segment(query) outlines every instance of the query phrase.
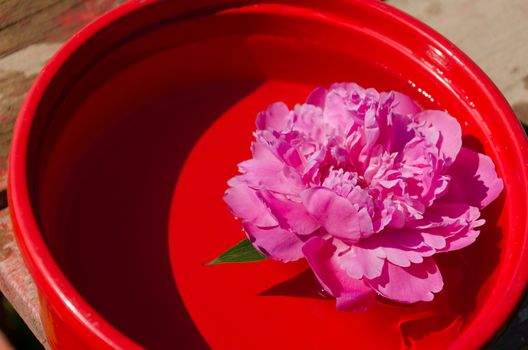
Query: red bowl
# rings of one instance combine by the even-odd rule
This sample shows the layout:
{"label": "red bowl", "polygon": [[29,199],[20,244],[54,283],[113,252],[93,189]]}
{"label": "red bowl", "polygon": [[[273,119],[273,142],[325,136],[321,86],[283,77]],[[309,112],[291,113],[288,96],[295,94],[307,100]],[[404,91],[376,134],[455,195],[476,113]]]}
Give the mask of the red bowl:
{"label": "red bowl", "polygon": [[[191,1],[138,0],[129,2],[103,16],[74,36],[45,67],[26,99],[16,125],[9,168],[9,203],[18,242],[40,292],[43,321],[51,347],[65,349],[98,348],[270,349],[347,348],[382,348],[467,349],[480,347],[494,335],[518,303],[528,278],[526,198],[527,194],[528,150],[524,133],[503,96],[479,68],[459,50],[427,26],[381,2],[361,0],[306,1],[284,0],[270,4],[256,0]],[[283,265],[268,261],[254,264],[207,267],[203,264],[244,236],[221,200],[226,180],[235,174],[238,161],[248,158],[255,113],[273,101],[282,100],[290,104],[301,102],[312,87],[336,81],[353,81],[382,90],[398,90],[409,94],[425,107],[445,109],[461,121],[465,144],[492,156],[506,189],[497,201],[483,213],[488,221],[475,245],[461,251],[440,256],[438,261],[445,280],[445,290],[431,303],[403,306],[379,302],[367,313],[336,313],[334,301],[315,297],[313,279],[303,262]]]}

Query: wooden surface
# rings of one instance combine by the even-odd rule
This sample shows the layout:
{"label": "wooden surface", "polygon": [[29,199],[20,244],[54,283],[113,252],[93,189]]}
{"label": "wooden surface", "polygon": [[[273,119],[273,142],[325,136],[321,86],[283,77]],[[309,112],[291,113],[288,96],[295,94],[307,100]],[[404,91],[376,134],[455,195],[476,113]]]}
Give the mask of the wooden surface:
{"label": "wooden surface", "polygon": [[[5,185],[7,159],[13,126],[21,103],[39,71],[56,50],[78,29],[102,13],[124,0],[0,0],[0,210],[0,290],[11,302],[41,342],[47,346],[38,314],[38,302],[34,285],[21,259],[20,253],[15,243],[5,201]],[[521,120],[528,123],[528,0],[388,0],[387,2],[415,16],[445,35],[475,60],[500,88]],[[495,344],[494,348],[513,349],[527,347],[528,329],[528,309],[524,305],[514,316],[510,326]]]}

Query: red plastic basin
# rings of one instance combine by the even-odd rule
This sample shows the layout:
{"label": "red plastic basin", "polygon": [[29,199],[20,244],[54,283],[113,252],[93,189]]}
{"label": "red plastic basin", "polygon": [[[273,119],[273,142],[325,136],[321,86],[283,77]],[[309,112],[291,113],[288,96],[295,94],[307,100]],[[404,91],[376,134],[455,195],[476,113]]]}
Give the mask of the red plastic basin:
{"label": "red plastic basin", "polygon": [[[425,25],[380,2],[361,0],[304,1],[282,0],[271,3],[256,0],[162,1],[130,1],[95,21],[72,38],[46,66],[25,101],[15,128],[9,171],[9,204],[19,245],[40,292],[43,320],[51,346],[60,349],[144,348],[155,349],[308,349],[365,348],[468,349],[480,347],[495,334],[518,303],[528,278],[527,237],[527,144],[523,131],[502,95],[484,74],[457,48]],[[221,199],[227,180],[236,173],[236,164],[248,157],[255,114],[272,102],[282,100],[291,105],[302,101],[311,88],[337,81],[353,81],[382,90],[398,90],[410,95],[425,107],[446,109],[462,123],[465,144],[493,157],[506,188],[499,199],[484,212],[487,223],[475,245],[461,251],[440,256],[438,260],[445,282],[445,289],[433,302],[406,306],[379,302],[366,313],[336,313],[334,301],[314,296],[314,281],[303,262],[283,265],[270,261],[241,265],[206,266],[202,265],[244,237],[239,224],[233,219]]]}

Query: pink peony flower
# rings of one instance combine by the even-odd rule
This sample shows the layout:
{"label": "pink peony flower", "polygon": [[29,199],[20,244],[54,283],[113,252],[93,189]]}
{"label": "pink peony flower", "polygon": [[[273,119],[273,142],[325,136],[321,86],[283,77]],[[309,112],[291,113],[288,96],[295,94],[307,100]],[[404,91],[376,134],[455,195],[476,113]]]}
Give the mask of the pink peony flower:
{"label": "pink peony flower", "polygon": [[238,165],[241,174],[229,180],[225,200],[233,214],[241,219],[247,235],[256,248],[270,258],[284,262],[305,258],[325,290],[337,299],[337,308],[341,310],[365,310],[377,294],[401,303],[430,302],[443,287],[443,279],[434,259],[435,254],[461,249],[473,243],[479,234],[478,227],[484,224],[479,211],[497,197],[503,189],[503,182],[497,176],[492,160],[487,156],[462,147],[460,124],[446,112],[435,110],[423,110],[407,96],[397,92],[379,93],[373,89],[364,89],[353,83],[339,83],[327,88],[318,88],[311,93],[305,104],[297,105],[291,111],[283,102],[274,103],[257,116],[255,138],[252,148],[253,158]]}

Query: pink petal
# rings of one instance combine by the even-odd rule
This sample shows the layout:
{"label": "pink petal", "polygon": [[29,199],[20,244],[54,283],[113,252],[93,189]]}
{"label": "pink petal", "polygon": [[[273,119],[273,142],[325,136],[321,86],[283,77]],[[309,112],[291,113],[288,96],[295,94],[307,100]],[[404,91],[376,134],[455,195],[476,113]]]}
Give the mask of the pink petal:
{"label": "pink petal", "polygon": [[365,143],[359,155],[358,160],[362,166],[363,171],[368,166],[370,159],[371,154],[377,142],[380,135],[380,128],[376,118],[376,110],[373,105],[365,114],[363,129],[364,130],[363,141]]}
{"label": "pink petal", "polygon": [[286,194],[297,194],[305,188],[299,175],[294,169],[286,165],[281,161],[269,150],[268,146],[258,142],[253,143],[253,150],[254,158],[243,162],[239,164],[239,169],[242,175],[238,176],[250,187],[257,189],[265,189]]}
{"label": "pink petal", "polygon": [[308,213],[304,206],[300,203],[290,200],[279,194],[274,194],[268,191],[261,191],[260,194],[262,199],[267,205],[276,219],[278,220],[281,227],[289,229],[297,234],[302,235],[310,234],[317,230],[320,226],[316,219]]}
{"label": "pink petal", "polygon": [[253,245],[263,253],[273,259],[285,262],[295,261],[303,257],[302,249],[303,241],[298,236],[291,232],[278,227],[268,228],[260,228],[249,222],[244,222],[243,225],[246,232]]}
{"label": "pink petal", "polygon": [[[475,242],[478,237],[480,232],[471,228],[463,232],[448,238],[447,241],[446,247],[437,252],[445,252],[458,250],[466,247],[470,245]],[[478,226],[484,223],[482,219]]]}
{"label": "pink petal", "polygon": [[407,143],[414,138],[415,134],[414,130],[413,130],[408,127],[410,123],[410,117],[397,114],[393,114],[391,120],[390,131],[389,129],[387,139],[385,142],[389,144],[385,148],[391,152],[401,152],[404,148]]}
{"label": "pink petal", "polygon": [[305,136],[303,139],[306,143],[307,139],[310,140],[309,145],[313,145],[313,141],[319,144],[326,142],[322,129],[324,128],[323,117],[323,112],[320,107],[309,104],[302,105],[296,105],[293,111],[294,125],[293,123],[292,130],[300,133]]}
{"label": "pink petal", "polygon": [[278,102],[271,104],[265,111],[258,113],[256,121],[257,128],[261,130],[268,129],[279,131],[285,130],[289,122],[288,113],[289,115],[289,110],[286,104],[282,102]]}
{"label": "pink petal", "polygon": [[412,264],[421,263],[425,257],[432,256],[436,251],[425,244],[424,239],[420,232],[412,229],[405,228],[403,229],[387,229],[368,238],[358,243],[358,246],[364,249],[372,251],[375,254],[386,259],[391,263],[403,267],[408,267]]}
{"label": "pink petal", "polygon": [[394,91],[390,92],[394,96],[394,100],[391,107],[393,113],[396,113],[402,115],[413,115],[419,113],[422,109],[408,96],[399,92]]}
{"label": "pink petal", "polygon": [[313,237],[303,245],[302,250],[309,264],[322,286],[326,291],[337,299],[337,309],[341,311],[362,311],[367,309],[374,299],[375,293],[361,280],[351,278],[339,265],[339,261],[336,252],[336,248],[330,241],[322,239],[318,237]]}
{"label": "pink petal", "polygon": [[379,96],[377,92],[373,89],[365,89],[354,83],[334,83],[326,93],[323,116],[330,130],[336,130],[339,134],[344,135],[350,131],[352,126],[356,127],[362,124],[361,116],[358,115],[358,109],[362,107],[374,104]]}
{"label": "pink petal", "polygon": [[461,127],[457,120],[445,112],[436,110],[426,110],[416,115],[415,117],[418,122],[425,122],[427,127],[431,127],[438,130],[441,136],[438,146],[441,153],[448,164],[451,164],[456,158],[462,146],[461,131]]}
{"label": "pink petal", "polygon": [[431,235],[435,234],[445,236],[446,245],[440,248],[436,248],[437,252],[446,252],[461,249],[473,243],[479,235],[477,228],[483,225],[486,220],[480,219],[480,210],[476,207],[471,207],[464,204],[453,204],[437,203],[431,208],[437,217],[436,221],[441,220],[444,226],[435,228],[426,229]]}
{"label": "pink petal", "polygon": [[328,233],[336,237],[351,241],[358,241],[361,237],[361,229],[357,211],[353,205],[346,199],[338,195],[334,192],[324,187],[314,187],[301,192],[302,202],[309,213],[318,220]]}
{"label": "pink petal", "polygon": [[358,212],[358,221],[362,238],[363,238],[370,236],[373,232],[374,234],[374,229],[372,219],[369,213],[367,208],[363,207],[365,208],[361,208]]}
{"label": "pink petal", "polygon": [[378,277],[382,272],[383,267],[385,263],[385,260],[379,256],[380,254],[376,254],[375,251],[356,246],[351,246],[348,251],[337,256],[335,259],[339,261],[339,265],[351,278],[360,279],[364,277],[371,279]]}
{"label": "pink petal", "polygon": [[225,192],[224,199],[231,211],[235,216],[261,227],[270,227],[278,225],[278,221],[273,216],[265,204],[259,199],[254,190],[243,184],[236,185],[238,186],[230,188]]}
{"label": "pink petal", "polygon": [[400,267],[390,263],[387,263],[381,276],[375,279],[366,281],[383,296],[389,299],[405,303],[413,303],[421,301],[432,301],[434,297],[434,293],[440,292],[443,287],[443,280],[439,270],[433,258],[424,258],[423,262],[419,264],[413,264],[408,267]]}
{"label": "pink petal", "polygon": [[457,203],[435,202],[432,206],[428,208],[424,215],[423,219],[414,221],[408,223],[408,227],[424,231],[434,228],[443,228],[452,227],[448,230],[443,230],[446,235],[454,233],[462,227],[468,222],[477,220],[480,215],[479,209],[463,203]]}
{"label": "pink petal", "polygon": [[424,239],[424,242],[430,247],[436,250],[439,250],[446,247],[446,238],[442,235],[427,233],[429,232],[425,231],[421,233],[421,234]]}
{"label": "pink petal", "polygon": [[469,206],[467,204],[435,202],[432,207],[428,208],[423,219],[410,223],[408,229],[419,233],[423,239],[425,244],[434,249],[437,253],[451,251],[460,249],[474,242],[479,233],[476,229],[484,223],[484,220],[480,219],[480,212],[478,208]]}
{"label": "pink petal", "polygon": [[[266,149],[275,156],[275,158],[294,168],[300,167],[302,163],[301,157],[297,149],[283,139],[277,132],[268,130],[261,130],[256,132],[256,145],[260,145]],[[253,148],[254,158],[260,159],[264,158],[268,161],[277,162],[269,155],[263,154],[261,158],[259,158],[260,155],[255,156],[255,152],[261,152],[264,150],[257,150],[255,145]]]}
{"label": "pink petal", "polygon": [[322,108],[324,108],[325,104],[325,100],[327,91],[324,87],[319,87],[315,89],[309,94],[309,95],[306,100],[306,103],[309,104]]}
{"label": "pink petal", "polygon": [[410,141],[414,136],[414,131],[409,126],[412,120],[411,117],[420,112],[421,109],[410,97],[398,92],[393,91],[389,92],[383,92],[380,94],[381,106],[387,109],[387,112],[383,113],[379,121],[381,134],[379,138],[386,151],[393,152],[401,152],[406,143]]}
{"label": "pink petal", "polygon": [[496,199],[503,189],[503,181],[498,178],[493,162],[490,157],[484,155],[463,147],[460,152],[456,160],[449,169],[448,174],[453,176],[447,192],[441,199],[444,202],[467,203],[472,206],[483,208]]}
{"label": "pink petal", "polygon": [[[263,137],[259,137],[256,142],[252,142],[251,149],[254,159],[264,162],[270,162],[275,164],[280,163],[280,161],[277,156],[276,156],[265,142],[261,142]],[[263,135],[266,133],[260,133],[257,135]]]}

